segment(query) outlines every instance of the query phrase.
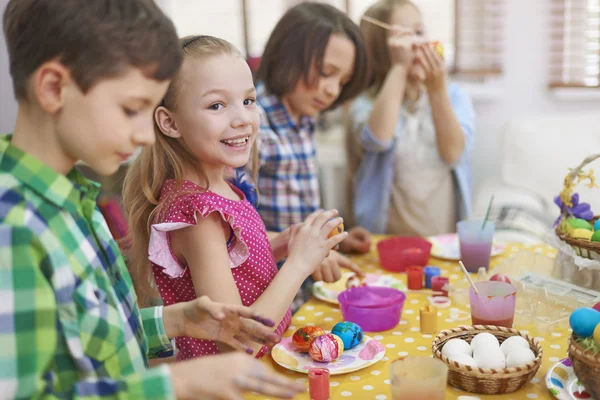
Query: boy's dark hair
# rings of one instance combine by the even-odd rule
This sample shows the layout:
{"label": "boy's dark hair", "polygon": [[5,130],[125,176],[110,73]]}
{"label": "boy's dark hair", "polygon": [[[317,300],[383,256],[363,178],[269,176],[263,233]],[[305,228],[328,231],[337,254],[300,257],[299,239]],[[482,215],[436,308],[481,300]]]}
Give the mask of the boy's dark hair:
{"label": "boy's dark hair", "polygon": [[69,69],[75,81],[84,93],[100,80],[117,76],[128,66],[141,68],[147,77],[162,81],[171,78],[180,67],[183,57],[174,26],[170,20],[152,0],[10,0],[4,12],[3,25],[9,56],[14,93],[18,100],[26,99],[28,78],[44,63],[56,58]]}
{"label": "boy's dark hair", "polygon": [[316,62],[317,71],[321,71],[325,51],[331,34],[338,33],[346,36],[354,45],[356,52],[354,72],[351,79],[343,88],[337,100],[332,104],[331,109],[358,95],[366,88],[369,77],[368,57],[362,34],[358,26],[344,13],[331,5],[321,3],[307,2],[298,5],[288,10],[276,25],[266,45],[255,80],[263,82],[267,90],[274,95],[281,96],[293,91],[301,77],[308,86],[315,83],[309,81],[312,64]]}

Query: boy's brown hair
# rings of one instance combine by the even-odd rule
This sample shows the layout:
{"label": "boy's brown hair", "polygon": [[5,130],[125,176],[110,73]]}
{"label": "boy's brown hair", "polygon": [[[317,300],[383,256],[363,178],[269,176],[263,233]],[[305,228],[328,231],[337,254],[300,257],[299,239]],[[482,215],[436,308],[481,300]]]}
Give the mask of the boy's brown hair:
{"label": "boy's brown hair", "polygon": [[128,66],[140,68],[147,77],[160,81],[170,79],[177,71],[182,61],[182,54],[175,29],[172,23],[152,0],[10,0],[4,12],[3,25],[7,46],[15,96],[19,100],[27,99],[28,79],[44,63],[56,58],[69,69],[75,81],[84,93],[101,80],[117,76]]}
{"label": "boy's brown hair", "polygon": [[322,68],[324,55],[330,36],[336,33],[344,35],[353,43],[356,51],[354,70],[352,77],[342,90],[338,98],[331,106],[331,109],[358,95],[365,89],[368,81],[368,57],[362,34],[357,25],[344,13],[331,5],[320,3],[307,2],[298,5],[288,10],[276,25],[266,45],[255,80],[263,82],[269,92],[280,97],[293,91],[301,78],[309,87],[316,82],[310,82],[310,73],[314,61],[319,72]]}

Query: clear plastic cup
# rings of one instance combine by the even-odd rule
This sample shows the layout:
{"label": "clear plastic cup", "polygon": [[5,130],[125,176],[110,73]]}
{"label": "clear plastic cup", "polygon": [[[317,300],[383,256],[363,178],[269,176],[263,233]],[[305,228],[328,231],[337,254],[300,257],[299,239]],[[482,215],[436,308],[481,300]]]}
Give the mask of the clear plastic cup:
{"label": "clear plastic cup", "polygon": [[495,231],[495,223],[488,221],[483,228],[483,220],[464,220],[457,223],[457,231],[459,240],[461,259],[465,266],[468,272],[476,273],[480,267],[489,268],[494,233]]}
{"label": "clear plastic cup", "polygon": [[476,282],[475,285],[479,293],[476,295],[472,287],[469,288],[470,305],[472,325],[486,325],[501,326],[509,328],[513,327],[516,302],[516,295],[517,289],[514,285],[504,282],[491,281],[487,282]]}
{"label": "clear plastic cup", "polygon": [[448,371],[448,366],[439,359],[428,357],[407,357],[392,362],[390,366],[390,373],[392,396],[392,400],[444,400],[446,390]]}

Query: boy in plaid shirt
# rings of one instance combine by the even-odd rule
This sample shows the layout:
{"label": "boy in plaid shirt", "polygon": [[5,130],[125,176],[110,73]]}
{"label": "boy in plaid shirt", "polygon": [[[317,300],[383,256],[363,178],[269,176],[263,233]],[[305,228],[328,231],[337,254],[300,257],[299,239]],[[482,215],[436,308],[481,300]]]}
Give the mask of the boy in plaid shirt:
{"label": "boy in plaid shirt", "polygon": [[[315,128],[314,118],[320,113],[336,107],[361,93],[367,84],[367,53],[360,30],[348,16],[333,6],[321,3],[305,2],[290,9],[277,24],[268,41],[257,72],[257,102],[261,110],[261,123],[259,137],[259,152],[260,166],[257,183],[260,199],[258,210],[269,231],[282,232],[292,225],[299,223],[321,206],[314,132]],[[312,280],[335,282],[341,277],[340,266],[362,275],[360,269],[344,256],[332,250],[330,255],[312,276]],[[367,253],[370,248],[370,234],[360,226],[349,230],[349,236],[339,245],[342,252]],[[311,296],[311,278],[305,284],[292,305],[294,311]]]}
{"label": "boy in plaid shirt", "polygon": [[253,390],[272,396],[291,397],[302,388],[268,371],[261,363],[241,353],[237,353],[148,368],[148,356],[167,349],[173,336],[187,336],[221,341],[237,349],[248,351],[252,341],[271,344],[277,340],[272,333],[273,322],[264,320],[245,307],[216,304],[205,297],[170,307],[138,308],[132,282],[121,255],[95,203],[99,188],[73,168],[80,159],[101,175],[111,174],[140,146],[153,144],[152,115],[170,80],[180,67],[182,56],[173,25],[151,0],[10,0],[4,13],[4,27],[15,94],[20,104],[14,134],[0,139],[0,398],[104,399],[221,398],[241,399],[242,391]]}

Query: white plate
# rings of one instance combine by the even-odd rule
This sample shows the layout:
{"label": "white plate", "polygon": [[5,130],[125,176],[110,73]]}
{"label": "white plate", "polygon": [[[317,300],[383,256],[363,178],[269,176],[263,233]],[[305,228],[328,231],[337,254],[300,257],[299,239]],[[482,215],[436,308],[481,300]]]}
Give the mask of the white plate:
{"label": "white plate", "polygon": [[590,394],[586,392],[584,387],[580,383],[573,370],[571,361],[567,358],[565,358],[550,368],[545,378],[546,384],[549,390],[556,399],[563,400],[579,400],[581,399],[594,400]]}
{"label": "white plate", "polygon": [[[432,243],[431,256],[440,259],[452,261],[460,261],[460,249],[458,235],[454,233],[451,234],[447,234],[429,237],[426,239]],[[502,254],[505,250],[505,246],[500,243],[494,242],[492,248],[491,256],[493,257]]]}
{"label": "white plate", "polygon": [[365,335],[362,343],[350,350],[345,350],[337,361],[326,363],[315,362],[307,353],[300,353],[292,343],[292,337],[283,338],[271,351],[271,356],[276,363],[287,369],[298,372],[307,374],[309,369],[313,367],[320,367],[329,369],[331,375],[338,375],[353,372],[370,366],[382,359],[385,353],[385,347],[378,341],[366,335]]}
{"label": "white plate", "polygon": [[[318,299],[333,304],[339,304],[337,298],[339,294],[347,289],[346,285],[349,278],[356,274],[349,272],[343,274],[341,278],[336,282],[332,283],[327,283],[320,281],[314,283],[312,289],[313,295]],[[368,286],[376,286],[389,287],[404,291],[406,290],[406,286],[403,281],[397,279],[390,275],[372,274],[367,274],[363,282]]]}

